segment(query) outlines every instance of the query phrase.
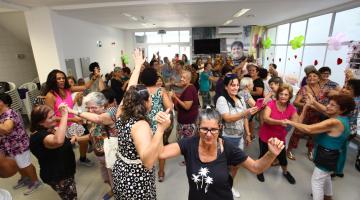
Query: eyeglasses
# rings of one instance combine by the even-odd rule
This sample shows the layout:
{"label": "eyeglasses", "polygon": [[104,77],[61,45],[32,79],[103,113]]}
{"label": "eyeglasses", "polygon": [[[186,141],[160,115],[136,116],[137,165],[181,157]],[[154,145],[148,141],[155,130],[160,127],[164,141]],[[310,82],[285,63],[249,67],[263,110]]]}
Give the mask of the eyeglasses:
{"label": "eyeglasses", "polygon": [[200,127],[199,130],[199,132],[206,134],[209,132],[213,135],[216,134],[218,134],[220,129],[214,128],[209,129],[205,127]]}

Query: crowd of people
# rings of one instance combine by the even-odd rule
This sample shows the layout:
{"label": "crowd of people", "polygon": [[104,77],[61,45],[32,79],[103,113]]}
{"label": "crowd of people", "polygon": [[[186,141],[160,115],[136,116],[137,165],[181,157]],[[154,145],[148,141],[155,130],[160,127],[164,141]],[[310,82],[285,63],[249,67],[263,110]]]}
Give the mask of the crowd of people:
{"label": "crowd of people", "polygon": [[[277,66],[273,63],[266,69],[256,64],[251,56],[247,57],[240,55],[235,58],[218,56],[205,59],[199,58],[191,65],[186,55],[177,55],[172,59],[155,54],[150,62],[144,59],[143,52],[138,49],[133,52],[134,66],[132,71],[127,66],[117,67],[103,79],[100,66],[96,61],[88,66],[91,73],[87,83],[82,79],[78,81],[59,70],[54,70],[49,73],[44,89],[45,103],[35,106],[31,113],[30,136],[26,132],[21,116],[10,108],[12,101],[8,94],[0,94],[0,174],[2,178],[10,177],[19,171],[21,178],[13,188],[29,187],[24,195],[29,195],[44,183],[49,185],[62,199],[71,200],[77,199],[76,181],[74,176],[76,172],[76,161],[73,146],[79,144],[79,164],[92,167],[95,162],[86,157],[87,153],[94,152],[104,183],[109,186],[109,191],[103,195],[103,199],[156,199],[156,182],[155,164],[159,162],[157,177],[158,182],[166,181],[165,170],[165,160],[181,155],[185,158],[179,165],[185,166],[189,187],[188,199],[232,199],[240,196],[239,187],[232,182],[240,166],[244,167],[256,176],[261,183],[265,181],[264,172],[271,166],[281,166],[284,178],[291,184],[296,184],[296,178],[289,172],[287,159],[295,160],[294,150],[302,137],[307,140],[308,157],[315,165],[311,180],[313,200],[331,199],[333,193],[331,176],[344,176],[344,169],[349,141],[357,134],[359,127],[357,123],[360,107],[360,80],[353,78],[350,70],[346,70],[346,80],[343,87],[329,79],[331,69],[325,66],[318,70],[313,66],[307,66],[300,90],[295,92],[292,86],[284,82],[276,70]],[[253,159],[246,154],[246,147],[252,144],[258,137],[259,155],[258,159]],[[39,175],[41,182],[31,161],[31,153],[36,157],[40,167]],[[176,124],[176,142],[169,144],[169,138]],[[292,127],[296,129],[287,145],[286,138]],[[234,44],[234,55],[243,44]]]}

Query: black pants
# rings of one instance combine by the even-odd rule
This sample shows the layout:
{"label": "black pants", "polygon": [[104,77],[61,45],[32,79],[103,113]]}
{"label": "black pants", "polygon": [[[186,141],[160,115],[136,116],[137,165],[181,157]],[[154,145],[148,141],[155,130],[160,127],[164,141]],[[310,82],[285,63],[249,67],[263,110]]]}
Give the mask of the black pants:
{"label": "black pants", "polygon": [[[287,166],[288,162],[287,161],[286,151],[285,148],[284,148],[277,157],[277,159],[278,159],[281,166]],[[259,145],[260,153],[259,158],[260,158],[264,155],[265,155],[268,150],[268,144],[264,142],[259,138]]]}

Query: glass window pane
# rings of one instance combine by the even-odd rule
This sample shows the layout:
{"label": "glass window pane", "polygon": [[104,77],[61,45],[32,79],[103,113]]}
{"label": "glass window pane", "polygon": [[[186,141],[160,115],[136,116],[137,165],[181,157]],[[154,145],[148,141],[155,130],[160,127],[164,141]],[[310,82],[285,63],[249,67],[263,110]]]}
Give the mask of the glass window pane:
{"label": "glass window pane", "polygon": [[276,34],[276,27],[272,28],[267,31],[267,37],[271,39],[272,43],[275,43],[276,36],[275,38]]}
{"label": "glass window pane", "polygon": [[[345,69],[347,64],[346,59],[347,61],[347,55],[348,51],[349,51],[347,46],[342,46],[342,48],[337,51],[333,51],[328,49],[327,52],[325,63],[325,67],[326,66],[330,67],[332,72],[330,78],[331,80],[336,82],[343,86],[344,82],[344,78],[345,80],[344,71]],[[339,61],[339,65],[338,63]]]}
{"label": "glass window pane", "polygon": [[330,13],[328,14],[312,18],[310,18],[308,22],[308,26],[306,35],[306,39],[305,43],[326,43],[329,35],[330,23],[331,23],[332,13]]}
{"label": "glass window pane", "polygon": [[300,75],[301,69],[301,65],[303,48],[304,47],[293,50],[289,45],[289,47],[287,51],[287,55],[286,64],[284,80],[285,81],[290,84],[294,86],[298,86],[299,84]]}
{"label": "glass window pane", "polygon": [[174,57],[175,55],[175,54],[179,53],[179,45],[149,45],[148,48],[148,58],[152,58],[153,54],[159,51],[159,55],[160,53],[162,60],[164,57],[168,57],[170,59]]}
{"label": "glass window pane", "polygon": [[180,31],[180,42],[189,42],[190,40],[190,31]]}
{"label": "glass window pane", "polygon": [[344,11],[342,12],[336,13],[334,25],[333,34],[331,35],[335,35],[338,33],[345,33],[347,37],[348,40],[356,40],[356,41],[360,40],[360,7],[358,7],[353,9]]}
{"label": "glass window pane", "polygon": [[161,43],[161,35],[156,32],[148,32],[144,33],[146,34],[147,43]]}
{"label": "glass window pane", "polygon": [[274,63],[277,65],[277,69],[279,76],[283,76],[285,68],[286,57],[287,47],[288,46],[276,46],[275,49],[275,54]]}
{"label": "glass window pane", "polygon": [[289,28],[289,24],[283,24],[285,25],[281,25],[277,27],[276,42],[276,44],[287,44],[288,40]]}
{"label": "glass window pane", "polygon": [[272,63],[273,63],[274,57],[275,53],[274,55],[275,48],[276,47],[272,46],[270,48],[265,50],[265,57],[263,63],[264,63],[263,67],[264,65],[264,68],[268,69],[269,64]]}
{"label": "glass window pane", "polygon": [[184,54],[187,56],[187,57],[189,61],[191,60],[190,55],[190,46],[180,46],[180,59],[183,53]]}
{"label": "glass window pane", "polygon": [[305,36],[305,32],[306,26],[307,21],[305,20],[306,21],[295,22],[297,23],[292,23],[291,26],[289,41],[293,39],[293,38],[298,36],[301,35]]}
{"label": "glass window pane", "polygon": [[163,34],[163,43],[179,42],[179,32],[177,31],[167,31],[166,34]]}
{"label": "glass window pane", "polygon": [[135,37],[136,43],[145,43],[145,33],[143,32],[135,32]]}
{"label": "glass window pane", "polygon": [[317,62],[316,68],[319,69],[322,65],[323,67],[324,57],[325,59],[326,46],[305,46],[303,57],[302,68],[300,78],[301,80],[305,75],[303,70],[305,66],[311,65],[315,65],[316,60]]}

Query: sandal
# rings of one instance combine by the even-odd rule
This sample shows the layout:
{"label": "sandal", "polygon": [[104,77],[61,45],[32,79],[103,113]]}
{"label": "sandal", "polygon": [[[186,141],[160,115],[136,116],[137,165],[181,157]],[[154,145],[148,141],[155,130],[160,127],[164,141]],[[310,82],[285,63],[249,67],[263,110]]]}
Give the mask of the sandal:
{"label": "sandal", "polygon": [[163,171],[162,173],[158,172],[158,180],[159,182],[163,182],[164,180],[165,173]]}
{"label": "sandal", "polygon": [[308,152],[308,159],[311,161],[313,161],[313,153],[312,152]]}
{"label": "sandal", "polygon": [[296,159],[292,152],[290,151],[287,152],[287,157],[291,160],[296,160]]}

